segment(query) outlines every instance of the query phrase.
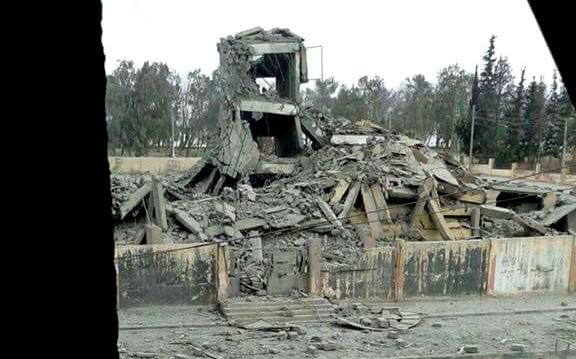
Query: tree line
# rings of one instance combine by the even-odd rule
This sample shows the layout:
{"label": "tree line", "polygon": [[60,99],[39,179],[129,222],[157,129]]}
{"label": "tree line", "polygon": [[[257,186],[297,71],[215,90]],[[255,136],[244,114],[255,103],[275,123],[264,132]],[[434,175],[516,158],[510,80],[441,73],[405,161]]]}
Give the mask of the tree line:
{"label": "tree line", "polygon": [[[474,156],[483,159],[494,157],[498,165],[524,161],[535,162],[543,156],[559,157],[562,150],[564,123],[568,120],[568,149],[573,151],[576,146],[576,124],[574,107],[563,84],[555,72],[549,89],[541,78],[537,81],[534,76],[530,81],[526,78],[526,68],[522,69],[517,80],[506,56],[496,56],[495,36],[491,36],[479,73],[468,71],[454,63],[438,71],[434,84],[419,73],[407,79],[397,88],[387,88],[383,78],[363,76],[353,85],[340,84],[333,78],[318,80],[301,94],[304,105],[321,108],[338,117],[370,120],[392,130],[429,141],[433,146],[448,148],[455,152],[467,153],[470,141],[471,111],[474,107]],[[143,156],[151,147],[165,148],[171,145],[173,122],[175,144],[189,154],[191,150],[203,147],[215,132],[219,105],[222,99],[217,70],[209,76],[196,69],[182,78],[165,64],[145,62],[138,70],[131,61],[121,61],[108,79],[106,102],[110,149],[120,149],[122,155]]]}

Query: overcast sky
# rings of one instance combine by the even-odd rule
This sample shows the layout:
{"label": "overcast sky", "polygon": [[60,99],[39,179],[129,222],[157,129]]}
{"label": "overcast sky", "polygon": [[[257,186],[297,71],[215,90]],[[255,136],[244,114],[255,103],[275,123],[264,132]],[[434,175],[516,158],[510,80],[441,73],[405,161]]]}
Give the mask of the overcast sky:
{"label": "overcast sky", "polygon": [[[103,43],[106,56],[106,72],[111,73],[121,59],[133,60],[139,67],[145,60],[165,62],[182,75],[198,67],[208,75],[219,66],[216,45],[220,38],[258,25],[266,29],[277,27],[287,28],[304,38],[307,46],[322,45],[324,50],[324,78],[333,77],[341,83],[353,84],[363,75],[382,77],[388,87],[396,87],[406,78],[422,72],[429,81],[435,82],[437,71],[455,62],[472,73],[476,64],[481,68],[483,55],[488,48],[490,35],[496,35],[496,54],[508,57],[517,77],[522,67],[526,67],[528,78],[543,76],[548,84],[556,66],[535,19],[526,0],[437,0],[333,1],[293,0],[289,1],[177,0],[103,0]],[[319,50],[310,49],[308,55],[310,78],[320,77],[320,63]]]}

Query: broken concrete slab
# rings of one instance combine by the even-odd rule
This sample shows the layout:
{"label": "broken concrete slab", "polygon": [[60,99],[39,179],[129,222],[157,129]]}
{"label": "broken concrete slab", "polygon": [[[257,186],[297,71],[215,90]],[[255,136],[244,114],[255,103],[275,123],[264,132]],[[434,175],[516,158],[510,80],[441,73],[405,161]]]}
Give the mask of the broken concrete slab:
{"label": "broken concrete slab", "polygon": [[386,139],[385,137],[381,136],[354,135],[353,135],[333,135],[330,139],[330,143],[334,145],[367,145],[369,138],[374,138],[378,141],[385,141]]}
{"label": "broken concrete slab", "polygon": [[545,226],[550,226],[556,223],[563,218],[576,211],[576,203],[570,204],[558,207],[553,210],[547,215],[544,218],[540,223]]}
{"label": "broken concrete slab", "polygon": [[174,210],[173,213],[175,218],[186,228],[191,232],[194,234],[198,235],[203,232],[202,227],[193,217],[183,211],[179,210]]}
{"label": "broken concrete slab", "polygon": [[241,100],[239,103],[239,107],[240,111],[269,113],[289,116],[292,115],[296,115],[298,110],[297,106],[289,103],[275,102],[262,101],[250,100]]}
{"label": "broken concrete slab", "polygon": [[143,201],[146,196],[152,191],[152,183],[146,183],[136,191],[132,193],[127,201],[121,205],[120,210],[120,219],[122,219],[129,213],[139,204]]}

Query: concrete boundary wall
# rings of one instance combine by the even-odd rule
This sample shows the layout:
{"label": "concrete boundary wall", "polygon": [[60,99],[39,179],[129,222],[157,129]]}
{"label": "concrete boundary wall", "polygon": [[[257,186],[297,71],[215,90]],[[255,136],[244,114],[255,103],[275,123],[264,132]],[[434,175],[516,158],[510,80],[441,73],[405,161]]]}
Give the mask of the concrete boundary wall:
{"label": "concrete boundary wall", "polygon": [[[576,292],[576,236],[544,236],[540,237],[506,238],[460,241],[407,242],[400,240],[395,245],[364,250],[359,259],[354,265],[336,268],[325,265],[317,270],[312,270],[313,266],[318,266],[318,260],[308,260],[307,283],[319,283],[312,296],[323,296],[336,299],[371,298],[388,301],[414,297],[476,295],[482,294],[497,295],[511,295],[550,292]],[[133,245],[116,247],[116,265],[118,273],[119,307],[167,304],[207,304],[221,302],[228,298],[230,282],[228,245],[220,244],[195,246],[190,244],[158,245]]]}
{"label": "concrete boundary wall", "polygon": [[483,294],[486,287],[490,246],[490,240],[469,240],[465,241],[413,242],[403,242],[400,246],[401,250],[400,259],[398,263],[399,276],[397,292],[397,300],[403,297],[426,296],[453,296],[469,294]]}
{"label": "concrete boundary wall", "polygon": [[[510,169],[494,169],[494,160],[490,159],[488,164],[473,164],[471,171],[472,175],[484,175],[497,176],[511,178],[530,176],[525,179],[539,181],[556,183],[561,184],[562,182],[562,177],[560,173],[542,173],[541,168],[538,164],[534,170],[521,170],[516,167],[518,167],[516,163],[513,162]],[[572,185],[576,184],[576,175],[569,173],[569,168],[566,168],[566,179],[564,184],[568,185]],[[466,157],[465,162],[470,160]]]}
{"label": "concrete boundary wall", "polygon": [[115,252],[115,260],[117,273],[118,299],[118,307],[128,307],[152,305],[208,304],[216,302],[222,296],[221,283],[221,275],[218,271],[222,263],[221,252],[217,244],[211,245],[197,246],[190,244],[169,244],[165,245],[129,245],[117,246]]}
{"label": "concrete boundary wall", "polygon": [[574,236],[559,236],[555,237],[533,237],[491,240],[489,277],[487,294],[517,294],[560,291],[566,291],[571,288],[570,282],[571,272],[575,266],[576,258],[573,257],[575,242]]}
{"label": "concrete boundary wall", "polygon": [[162,175],[182,171],[192,167],[201,159],[196,157],[184,158],[154,157],[108,157],[110,172],[116,174],[153,174]]}
{"label": "concrete boundary wall", "polygon": [[545,236],[541,237],[507,238],[459,241],[399,242],[395,246],[366,250],[356,265],[335,269],[323,269],[320,274],[321,295],[338,299],[353,298],[378,298],[384,300],[397,300],[411,297],[477,295],[485,294],[496,295],[510,295],[531,293],[576,291],[576,236]]}
{"label": "concrete boundary wall", "polygon": [[353,266],[333,268],[322,268],[320,275],[321,290],[320,294],[328,297],[343,298],[380,298],[384,300],[389,300],[395,298],[395,272],[397,253],[396,246],[368,249],[361,255],[357,263]]}

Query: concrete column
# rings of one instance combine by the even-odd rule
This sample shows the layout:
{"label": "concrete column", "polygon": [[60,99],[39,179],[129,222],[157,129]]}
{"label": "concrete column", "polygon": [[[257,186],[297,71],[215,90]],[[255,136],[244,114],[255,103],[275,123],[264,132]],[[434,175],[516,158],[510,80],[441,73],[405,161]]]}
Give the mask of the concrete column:
{"label": "concrete column", "polygon": [[308,294],[312,297],[319,296],[320,292],[321,282],[321,242],[320,238],[310,238],[307,243],[308,253]]}
{"label": "concrete column", "polygon": [[143,227],[145,228],[146,238],[146,242],[148,245],[155,244],[166,244],[162,239],[162,230],[160,227],[153,224],[147,224]]}
{"label": "concrete column", "polygon": [[491,175],[493,174],[493,171],[495,159],[493,158],[489,158],[488,163],[488,174]]}
{"label": "concrete column", "polygon": [[257,263],[262,263],[263,259],[262,241],[262,237],[257,237],[255,236],[259,234],[258,231],[253,231],[249,232],[249,237],[254,237],[248,239],[248,244],[251,250],[252,256]]}
{"label": "concrete column", "polygon": [[218,303],[223,303],[227,299],[228,295],[229,282],[228,263],[229,262],[228,247],[227,243],[224,242],[216,244],[216,249],[215,253],[216,259],[216,280],[217,290],[216,297]]}
{"label": "concrete column", "polygon": [[405,243],[403,239],[398,239],[396,247],[394,273],[394,287],[395,299],[398,300],[403,299],[404,278],[405,280],[404,273],[404,251],[403,251]]}

